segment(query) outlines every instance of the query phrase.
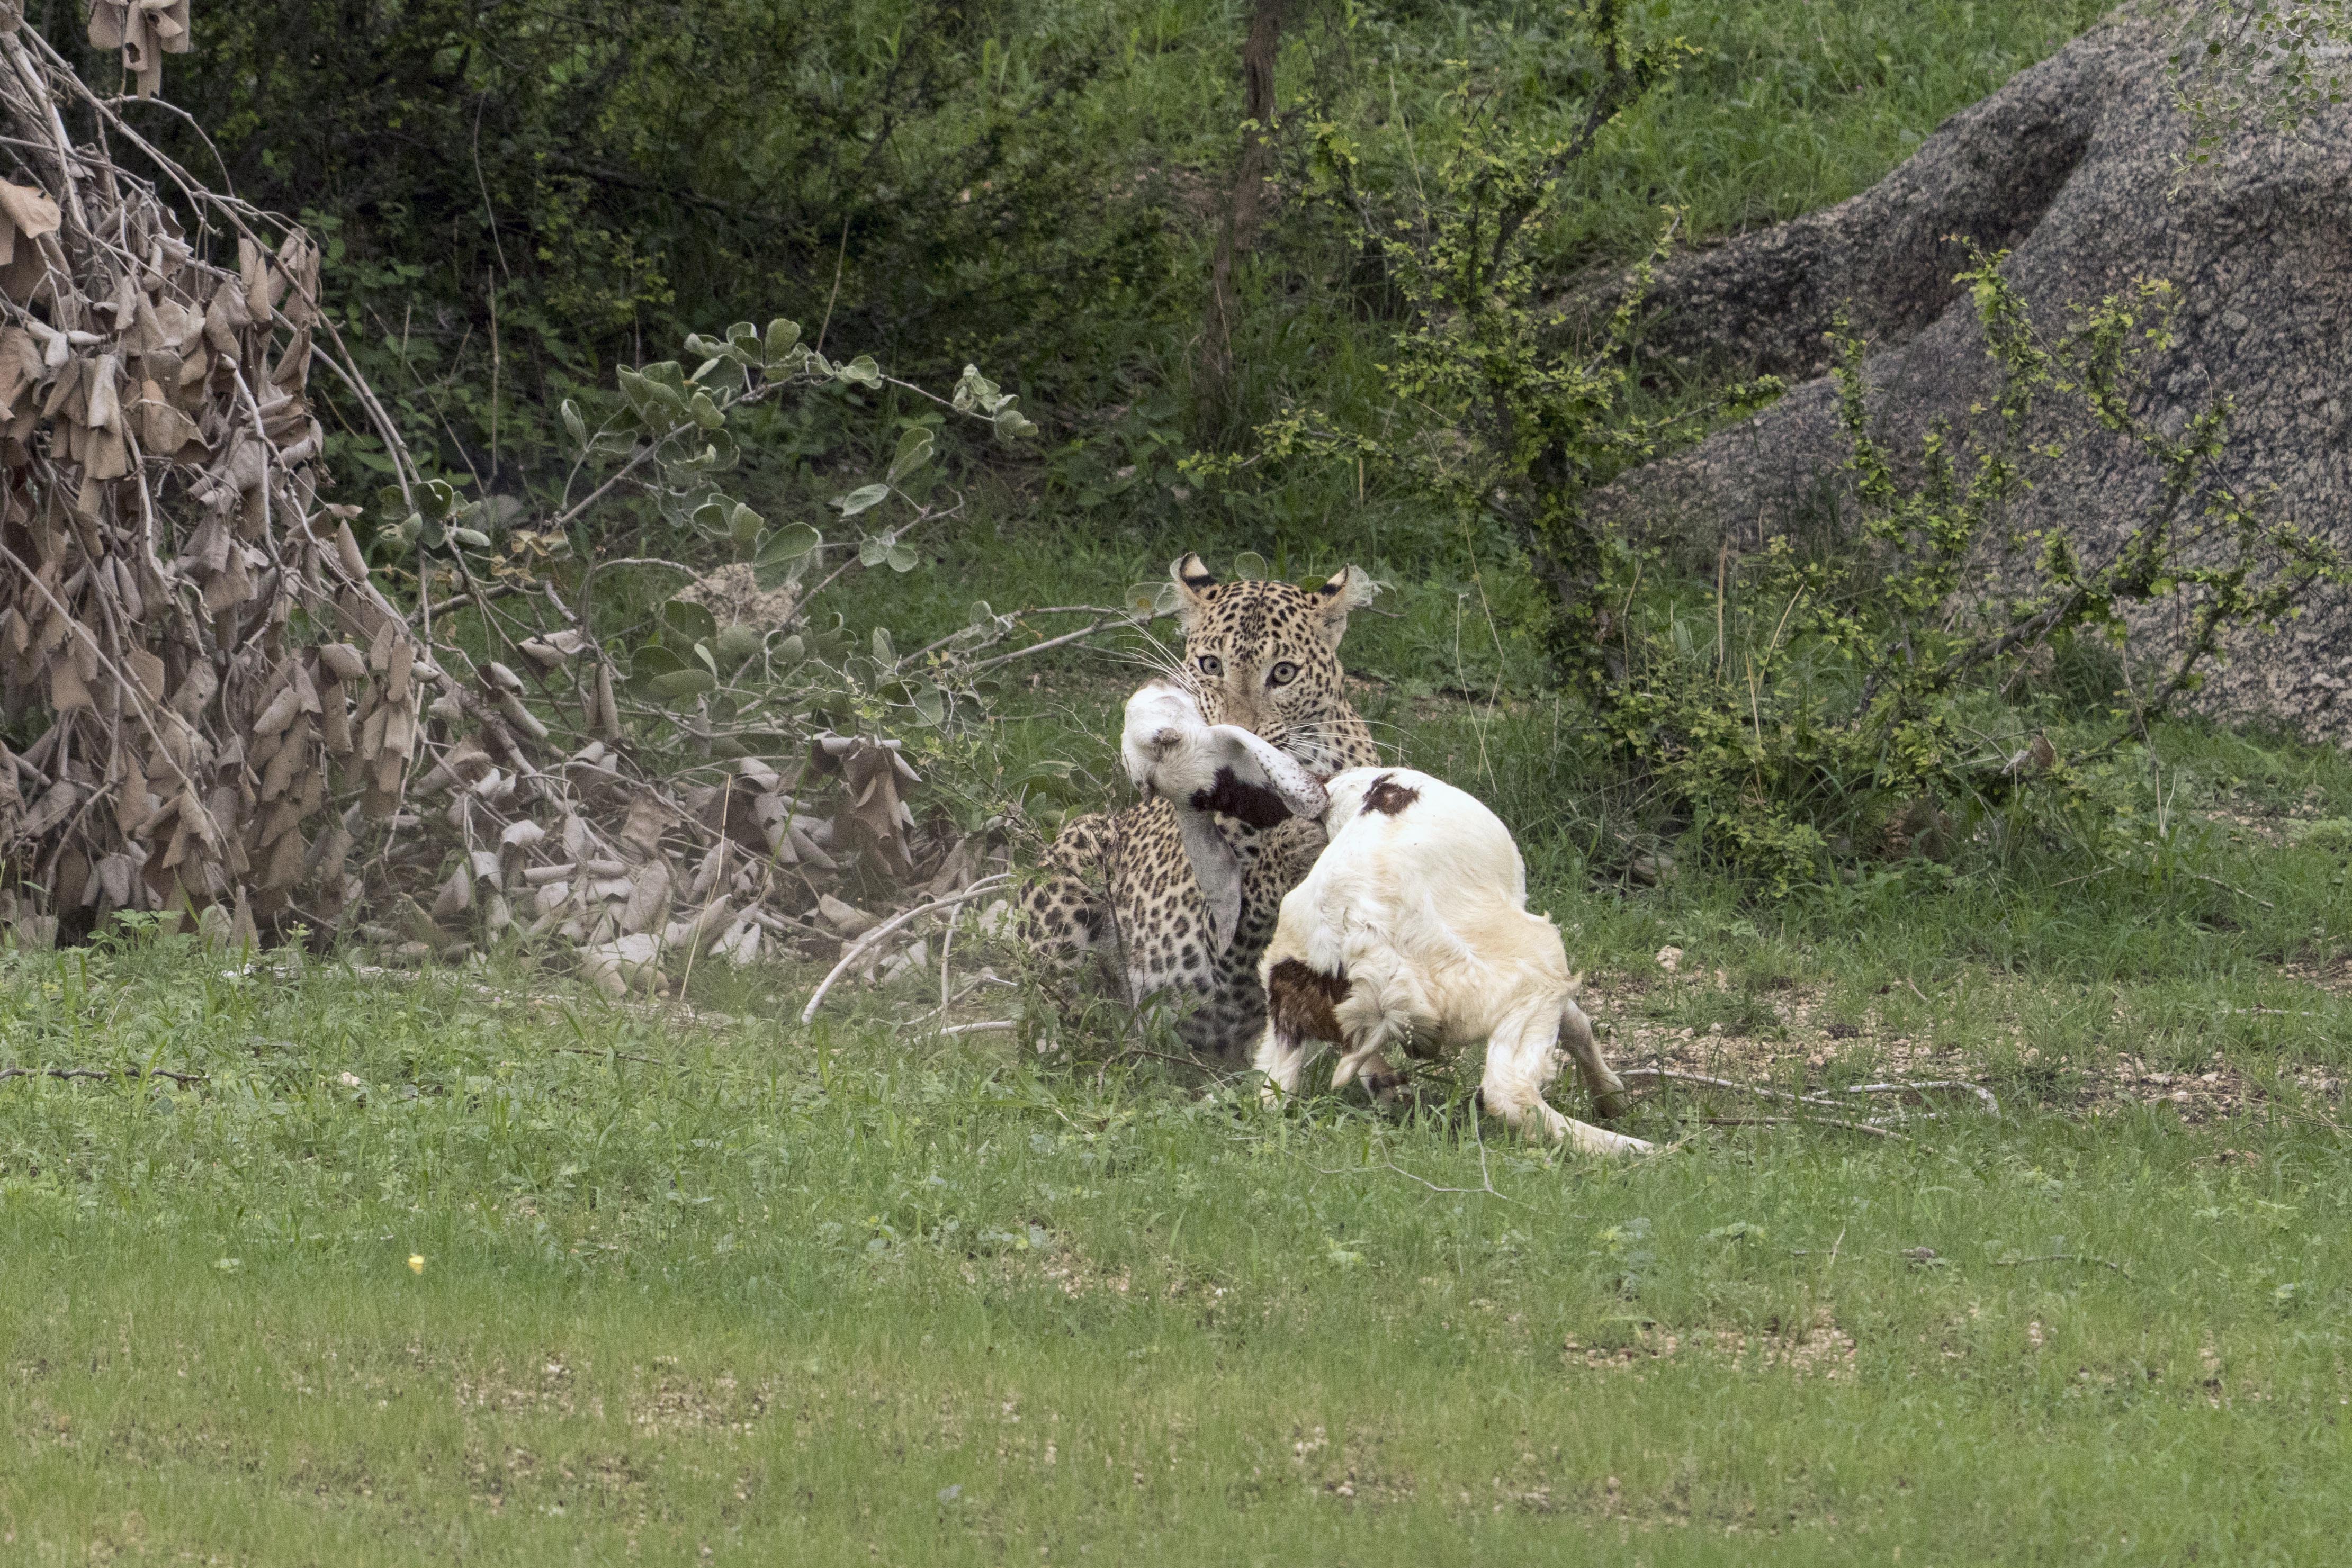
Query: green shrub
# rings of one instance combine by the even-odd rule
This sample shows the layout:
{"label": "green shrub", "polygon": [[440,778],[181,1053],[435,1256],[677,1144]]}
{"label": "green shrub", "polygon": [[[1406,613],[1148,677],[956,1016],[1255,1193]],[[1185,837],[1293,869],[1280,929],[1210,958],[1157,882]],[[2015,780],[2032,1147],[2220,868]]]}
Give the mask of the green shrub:
{"label": "green shrub", "polygon": [[[2335,550],[2221,476],[2230,409],[2219,401],[2168,434],[2143,384],[2142,363],[2167,345],[2175,291],[2153,279],[2081,308],[2047,342],[1990,256],[1965,272],[2000,381],[1980,418],[1932,431],[1916,459],[1886,452],[1872,433],[1857,340],[1843,335],[1837,381],[1857,523],[1805,543],[1785,537],[1696,584],[1666,550],[1588,506],[1598,486],[1779,391],[1768,379],[1663,407],[1640,380],[1635,341],[1647,267],[1637,267],[1607,323],[1590,338],[1565,327],[1532,256],[1534,238],[1606,130],[1692,53],[1680,38],[1641,38],[1614,0],[1582,5],[1581,112],[1565,135],[1526,134],[1496,106],[1465,101],[1445,156],[1414,191],[1368,191],[1354,138],[1335,121],[1316,127],[1319,191],[1360,223],[1404,303],[1381,373],[1388,402],[1375,428],[1294,407],[1262,426],[1257,455],[1195,461],[1202,478],[1228,479],[1258,463],[1369,465],[1454,519],[1465,535],[1512,539],[1555,599],[1554,664],[1612,754],[1702,843],[1775,895],[1831,877],[1833,860],[1866,850],[1945,856],[1990,815],[2092,840],[2097,852],[2140,852],[2136,831],[2115,831],[2098,766],[2200,683],[2230,633],[2275,628],[2315,586],[2346,578]],[[2012,510],[2068,442],[2095,432],[2136,451],[2161,477],[2158,498],[2111,547],[2012,522]],[[2007,700],[2036,662],[2056,670],[2061,653],[2077,706],[2105,684],[2090,726],[2062,758],[2044,730],[2058,716],[2042,703]],[[2156,669],[2123,680],[2100,650],[2121,643],[2129,613],[2163,607],[2186,629]]]}

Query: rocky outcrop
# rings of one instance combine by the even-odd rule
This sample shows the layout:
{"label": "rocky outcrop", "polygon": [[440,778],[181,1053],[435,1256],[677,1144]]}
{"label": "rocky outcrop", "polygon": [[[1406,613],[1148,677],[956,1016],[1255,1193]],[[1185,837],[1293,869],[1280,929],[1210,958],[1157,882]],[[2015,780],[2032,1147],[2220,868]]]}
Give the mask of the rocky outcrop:
{"label": "rocky outcrop", "polygon": [[[2252,132],[2226,142],[2208,167],[2184,172],[2194,132],[2173,106],[2157,33],[2114,24],[2088,35],[1939,128],[1915,157],[1870,191],[1822,212],[1681,258],[1658,278],[1649,347],[1675,357],[1801,380],[1778,403],[1688,451],[1630,474],[1598,498],[1603,513],[1649,527],[1722,534],[1739,545],[1814,524],[1841,494],[1843,457],[1823,336],[1842,309],[1874,348],[1865,369],[1885,439],[1909,451],[1938,417],[1962,424],[1995,381],[1971,304],[1952,279],[1968,260],[1964,240],[2014,250],[2004,268],[2041,323],[2063,326],[2066,308],[2154,276],[2172,279],[2182,292],[2176,342],[2152,363],[2151,396],[2186,414],[2224,392],[2237,406],[2227,470],[2233,486],[2274,488],[2281,511],[2352,550],[2352,109],[2331,109],[2293,133]],[[2352,742],[2352,597],[2332,592],[2276,638],[2242,641],[2207,695],[2221,710],[2273,714],[2313,734]],[[2159,486],[2152,466],[2113,441],[2086,436],[2043,479],[2027,505],[2033,524],[2064,523],[2092,549],[2141,515]]]}

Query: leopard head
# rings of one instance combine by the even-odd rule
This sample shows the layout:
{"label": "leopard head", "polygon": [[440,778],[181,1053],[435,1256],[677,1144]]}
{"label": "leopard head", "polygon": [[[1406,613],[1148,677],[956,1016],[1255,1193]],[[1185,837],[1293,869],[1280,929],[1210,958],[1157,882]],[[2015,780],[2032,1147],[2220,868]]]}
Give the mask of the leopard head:
{"label": "leopard head", "polygon": [[1370,602],[1376,585],[1360,568],[1349,566],[1309,590],[1281,581],[1245,579],[1221,583],[1195,553],[1172,564],[1188,679],[1209,722],[1237,725],[1278,747],[1315,770],[1325,774],[1372,760],[1369,733],[1348,702],[1338,652],[1350,612]]}

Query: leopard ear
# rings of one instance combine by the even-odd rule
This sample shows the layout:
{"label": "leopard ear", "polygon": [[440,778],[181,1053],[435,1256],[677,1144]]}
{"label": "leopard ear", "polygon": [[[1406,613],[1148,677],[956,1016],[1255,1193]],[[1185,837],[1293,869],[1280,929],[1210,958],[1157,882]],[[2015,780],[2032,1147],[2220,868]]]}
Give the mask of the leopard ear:
{"label": "leopard ear", "polygon": [[1218,580],[1197,553],[1189,553],[1171,564],[1170,574],[1177,591],[1177,609],[1181,628],[1189,632],[1198,617],[1211,602]]}
{"label": "leopard ear", "polygon": [[1350,565],[1339,570],[1313,591],[1318,606],[1321,632],[1327,644],[1336,651],[1343,638],[1350,611],[1370,604],[1380,586],[1362,568]]}

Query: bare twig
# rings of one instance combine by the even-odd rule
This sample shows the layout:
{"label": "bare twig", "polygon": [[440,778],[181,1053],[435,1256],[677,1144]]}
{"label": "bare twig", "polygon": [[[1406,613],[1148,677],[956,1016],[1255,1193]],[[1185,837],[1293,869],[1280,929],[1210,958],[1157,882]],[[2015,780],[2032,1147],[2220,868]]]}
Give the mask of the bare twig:
{"label": "bare twig", "polygon": [[1906,1142],[1910,1141],[1906,1136],[1886,1128],[1830,1117],[1780,1116],[1753,1116],[1749,1117],[1710,1117],[1702,1119],[1705,1124],[1712,1126],[1736,1126],[1777,1124],[1820,1125],[1860,1133],[1872,1136]]}
{"label": "bare twig", "polygon": [[1937,1080],[1914,1082],[1883,1082],[1848,1087],[1843,1092],[1861,1095],[1889,1094],[1921,1095],[1933,1092],[1950,1092],[1973,1095],[1988,1113],[1996,1116],[2000,1113],[1998,1100],[1990,1090],[1969,1082],[1955,1080]]}
{"label": "bare twig", "polygon": [[1990,1262],[1992,1267],[2019,1267],[2040,1264],[2070,1262],[2105,1267],[2127,1278],[2131,1277],[2129,1269],[2117,1262],[2080,1254],[2054,1253],[2025,1258],[1995,1260]]}
{"label": "bare twig", "polygon": [[1818,1096],[1807,1095],[1713,1076],[1655,1067],[1633,1067],[1622,1070],[1620,1076],[1629,1086],[1638,1082],[1671,1082],[1763,1098],[1811,1104],[1828,1109],[1844,1109],[1839,1102]]}
{"label": "bare twig", "polygon": [[1108,1060],[1115,1061],[1132,1056],[1152,1059],[1192,1068],[1213,1076],[1220,1074],[1221,1070],[1212,1064],[1189,1056],[1181,1057],[1137,1046],[1128,1046],[1112,1054]]}
{"label": "bare twig", "polygon": [[1322,1175],[1340,1176],[1387,1172],[1405,1178],[1438,1195],[1486,1195],[1508,1204],[1519,1205],[1517,1201],[1497,1192],[1485,1177],[1482,1145],[1482,1186],[1476,1188],[1444,1186],[1433,1183],[1395,1164],[1393,1159],[1384,1159],[1381,1164],[1349,1167],[1326,1168],[1307,1162],[1308,1167]]}
{"label": "bare twig", "polygon": [[973,674],[1089,637],[1117,622],[1133,622],[1137,618],[1122,612],[1097,620],[1080,629],[1013,652],[974,664],[969,668]]}
{"label": "bare twig", "polygon": [[956,906],[982,893],[992,890],[1013,880],[1007,872],[981,879],[957,893],[904,911],[855,939],[846,947],[840,960],[815,988],[799,1019],[803,1025],[812,1022],[824,998],[837,980],[877,948],[884,937],[920,916]]}
{"label": "bare twig", "polygon": [[152,1068],[103,1069],[10,1066],[0,1070],[0,1081],[27,1077],[45,1076],[58,1080],[167,1079],[183,1087],[209,1081],[204,1073],[184,1073]]}

